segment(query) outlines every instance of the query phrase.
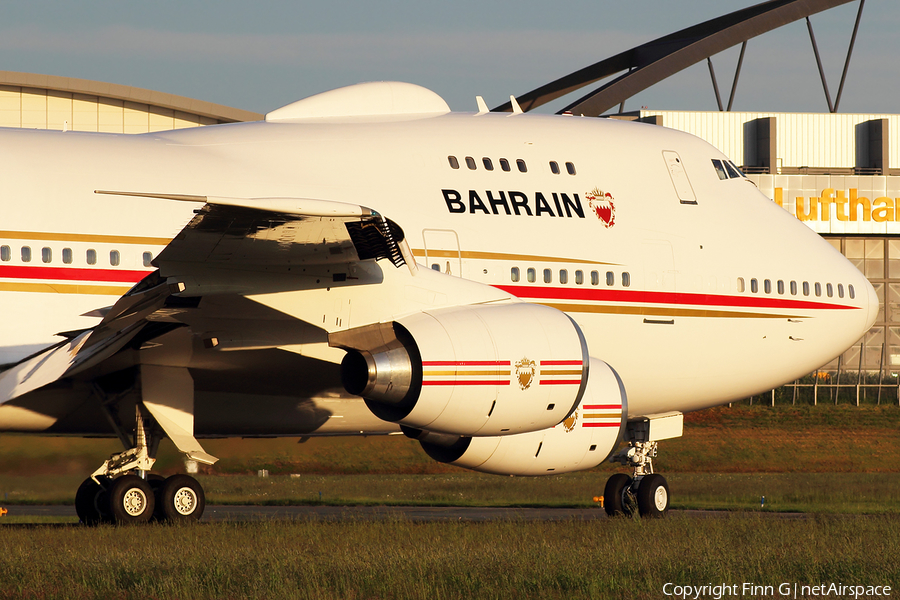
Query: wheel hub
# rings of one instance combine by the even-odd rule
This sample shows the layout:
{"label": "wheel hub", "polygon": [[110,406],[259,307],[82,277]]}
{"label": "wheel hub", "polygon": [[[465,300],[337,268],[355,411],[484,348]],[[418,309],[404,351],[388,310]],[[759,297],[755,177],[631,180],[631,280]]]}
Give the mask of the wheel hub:
{"label": "wheel hub", "polygon": [[131,517],[136,517],[142,514],[146,510],[147,504],[147,499],[143,491],[138,488],[130,488],[125,494],[123,498],[123,508]]}
{"label": "wheel hub", "polygon": [[181,487],[174,495],[173,502],[175,510],[182,515],[189,515],[193,513],[197,506],[197,497],[194,491],[188,487]]}
{"label": "wheel hub", "polygon": [[654,503],[657,509],[662,512],[666,509],[668,501],[668,495],[666,489],[661,484],[656,490],[654,494]]}

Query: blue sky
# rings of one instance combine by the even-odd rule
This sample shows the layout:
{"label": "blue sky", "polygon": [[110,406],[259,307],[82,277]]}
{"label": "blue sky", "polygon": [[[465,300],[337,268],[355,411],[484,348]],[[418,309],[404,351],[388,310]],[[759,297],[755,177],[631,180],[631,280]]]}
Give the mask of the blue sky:
{"label": "blue sky", "polygon": [[[491,107],[582,67],[652,39],[754,3],[750,0],[578,0],[560,3],[527,0],[434,2],[427,0],[301,2],[277,1],[91,1],[64,3],[36,0],[0,4],[0,70],[23,71],[106,81],[168,92],[260,112],[265,112],[311,94],[362,81],[397,80],[420,84],[441,94],[454,110],[475,110],[474,96],[480,93]],[[823,112],[827,109],[805,24],[803,20],[749,41],[734,110]],[[892,0],[870,0],[866,5],[840,112],[897,112],[900,93],[900,4]],[[625,108],[715,110],[716,106],[706,63],[700,63],[631,99]],[[858,4],[854,2],[812,17],[831,92],[835,96]],[[713,58],[720,87],[726,101],[738,52],[736,47]]]}

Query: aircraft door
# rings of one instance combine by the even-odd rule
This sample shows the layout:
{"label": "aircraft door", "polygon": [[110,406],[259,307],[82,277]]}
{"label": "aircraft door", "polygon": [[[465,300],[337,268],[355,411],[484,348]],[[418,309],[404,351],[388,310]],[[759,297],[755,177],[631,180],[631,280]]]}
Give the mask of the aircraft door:
{"label": "aircraft door", "polygon": [[697,204],[697,201],[683,164],[677,152],[671,151],[663,151],[663,156],[677,196],[682,204]]}
{"label": "aircraft door", "polygon": [[462,267],[460,247],[458,236],[454,230],[434,229],[424,229],[423,234],[425,249],[425,263],[427,267],[444,273],[462,277]]}
{"label": "aircraft door", "polygon": [[643,244],[645,283],[647,289],[657,291],[676,291],[676,274],[673,249],[670,242],[663,240],[645,240]]}

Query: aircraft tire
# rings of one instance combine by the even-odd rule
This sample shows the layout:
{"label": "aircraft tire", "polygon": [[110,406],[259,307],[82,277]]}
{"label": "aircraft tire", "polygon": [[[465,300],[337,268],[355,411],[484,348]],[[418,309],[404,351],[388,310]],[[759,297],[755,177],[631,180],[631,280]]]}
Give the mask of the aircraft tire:
{"label": "aircraft tire", "polygon": [[205,495],[202,487],[198,481],[192,477],[182,474],[178,474],[167,478],[157,491],[157,518],[170,522],[186,522],[199,520],[205,508]]}
{"label": "aircraft tire", "polygon": [[81,522],[85,525],[94,526],[102,522],[104,516],[98,507],[98,501],[103,492],[103,488],[91,478],[87,478],[79,487],[76,493],[75,500],[75,506],[76,512]]}
{"label": "aircraft tire", "polygon": [[114,480],[108,490],[109,508],[112,522],[119,524],[131,524],[146,523],[154,513],[155,499],[151,487],[146,481],[135,475],[124,475]]}
{"label": "aircraft tire", "polygon": [[604,508],[608,516],[615,516],[627,514],[631,512],[628,508],[625,496],[632,480],[628,475],[621,473],[615,473],[607,481],[604,491]]}
{"label": "aircraft tire", "polygon": [[638,509],[641,516],[651,518],[660,518],[665,516],[668,512],[670,495],[667,483],[664,477],[658,474],[651,474],[643,477],[640,482],[637,492]]}

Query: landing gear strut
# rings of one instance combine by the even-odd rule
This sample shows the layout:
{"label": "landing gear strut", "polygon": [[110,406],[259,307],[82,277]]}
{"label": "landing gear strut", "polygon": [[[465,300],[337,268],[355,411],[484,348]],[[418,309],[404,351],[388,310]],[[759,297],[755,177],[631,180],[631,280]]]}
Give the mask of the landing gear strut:
{"label": "landing gear strut", "polygon": [[[129,524],[146,523],[152,519],[159,521],[192,521],[201,518],[205,505],[205,496],[199,481],[187,475],[179,474],[166,478],[150,473],[161,438],[167,435],[188,458],[211,465],[218,459],[205,453],[193,435],[193,382],[187,369],[141,365],[142,399],[135,404],[135,423],[133,440],[126,435],[115,416],[109,409],[110,402],[104,400],[102,407],[112,426],[126,449],[110,458],[81,484],[76,494],[76,511],[81,521],[89,526],[104,523]],[[97,390],[102,399],[107,397],[102,390]]]}
{"label": "landing gear strut", "polygon": [[670,496],[668,485],[664,477],[653,472],[652,459],[657,455],[657,442],[639,442],[631,441],[629,445],[612,457],[611,461],[634,467],[633,477],[620,473],[615,474],[607,481],[604,494],[604,506],[608,515],[632,515],[636,511],[643,517],[658,518],[663,517],[668,513]]}

